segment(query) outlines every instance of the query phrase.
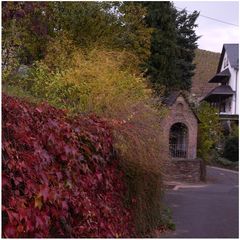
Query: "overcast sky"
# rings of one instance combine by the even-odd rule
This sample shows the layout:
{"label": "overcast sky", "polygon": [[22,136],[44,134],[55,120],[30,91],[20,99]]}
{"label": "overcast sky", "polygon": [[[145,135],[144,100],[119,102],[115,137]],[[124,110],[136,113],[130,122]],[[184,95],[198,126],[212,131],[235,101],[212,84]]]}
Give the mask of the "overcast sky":
{"label": "overcast sky", "polygon": [[[224,43],[239,43],[239,27],[234,26],[211,20],[207,18],[199,16],[197,22],[198,26],[196,30],[197,35],[201,35],[202,36],[198,41],[199,48],[215,52],[221,52]],[[185,9],[191,12],[195,10],[200,11],[200,15],[202,15],[237,25],[239,25],[239,1],[174,1],[174,6],[181,8],[187,8]]]}

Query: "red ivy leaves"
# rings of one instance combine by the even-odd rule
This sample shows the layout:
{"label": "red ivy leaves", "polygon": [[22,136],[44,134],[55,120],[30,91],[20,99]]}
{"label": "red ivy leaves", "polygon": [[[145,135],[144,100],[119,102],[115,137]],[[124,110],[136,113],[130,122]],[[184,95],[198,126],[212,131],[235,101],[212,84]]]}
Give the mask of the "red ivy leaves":
{"label": "red ivy leaves", "polygon": [[117,168],[117,163],[114,159],[110,129],[107,122],[94,116],[69,119],[64,112],[44,104],[37,107],[3,94],[3,134],[2,138],[3,166],[2,185],[3,207],[3,237],[10,237],[100,237],[131,237],[134,231],[130,212],[123,205],[124,186],[122,180],[122,174]]}

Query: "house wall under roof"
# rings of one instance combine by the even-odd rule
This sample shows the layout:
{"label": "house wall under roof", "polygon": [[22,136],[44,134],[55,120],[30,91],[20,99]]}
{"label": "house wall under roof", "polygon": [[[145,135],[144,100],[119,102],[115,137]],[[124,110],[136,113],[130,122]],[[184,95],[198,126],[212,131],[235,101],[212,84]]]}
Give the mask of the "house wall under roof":
{"label": "house wall under roof", "polygon": [[204,100],[208,102],[219,109],[219,113],[221,118],[222,119],[227,117],[229,121],[234,120],[234,121],[238,119],[239,109],[239,85],[238,80],[239,58],[239,44],[224,44],[222,50],[219,61],[218,65],[217,72],[209,81],[209,85],[218,83],[219,86],[216,87],[208,93],[206,95],[202,100]]}
{"label": "house wall under roof", "polygon": [[[227,52],[225,50],[220,71],[221,72],[226,69],[228,68],[230,72],[231,76],[229,80],[229,84],[228,84],[232,89],[234,91],[238,93],[240,92],[236,90],[239,86],[235,83],[238,83],[238,70],[231,66]],[[233,97],[228,99],[226,103],[226,113],[231,114],[239,114],[238,104],[239,102],[239,94],[234,94]],[[220,83],[219,85],[221,85]]]}

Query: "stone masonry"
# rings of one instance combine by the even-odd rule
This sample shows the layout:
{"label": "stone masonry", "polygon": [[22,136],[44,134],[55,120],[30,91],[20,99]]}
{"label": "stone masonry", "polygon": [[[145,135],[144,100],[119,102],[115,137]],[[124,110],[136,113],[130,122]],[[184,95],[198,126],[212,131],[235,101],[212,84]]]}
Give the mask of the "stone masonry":
{"label": "stone masonry", "polygon": [[169,159],[169,161],[167,165],[165,167],[165,174],[166,172],[165,179],[163,179],[167,181],[171,181],[190,182],[198,182],[200,179],[200,160],[198,159],[188,160],[190,159],[174,160]]}
{"label": "stone masonry", "polygon": [[[169,158],[167,160],[165,166],[165,170],[166,176],[165,176],[168,180],[194,182],[199,181],[200,175],[200,161],[197,157],[197,138],[198,124],[199,120],[191,108],[189,104],[183,95],[179,92],[174,92],[170,97],[165,103],[169,109],[167,116],[161,121],[161,124],[163,132],[164,141],[166,144],[166,150],[167,148]],[[176,123],[180,123],[185,125],[187,129],[187,146],[186,157],[182,158],[177,157],[177,158],[171,156],[169,149],[170,129]]]}

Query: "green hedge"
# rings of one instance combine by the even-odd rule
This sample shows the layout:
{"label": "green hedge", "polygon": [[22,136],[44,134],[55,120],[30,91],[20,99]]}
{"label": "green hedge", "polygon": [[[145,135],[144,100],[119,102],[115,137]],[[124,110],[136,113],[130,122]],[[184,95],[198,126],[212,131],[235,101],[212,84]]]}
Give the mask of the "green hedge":
{"label": "green hedge", "polygon": [[223,156],[233,162],[237,162],[239,159],[239,140],[237,136],[232,136],[228,138],[225,144]]}

